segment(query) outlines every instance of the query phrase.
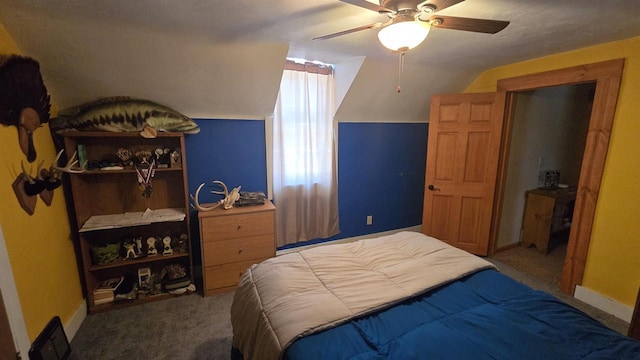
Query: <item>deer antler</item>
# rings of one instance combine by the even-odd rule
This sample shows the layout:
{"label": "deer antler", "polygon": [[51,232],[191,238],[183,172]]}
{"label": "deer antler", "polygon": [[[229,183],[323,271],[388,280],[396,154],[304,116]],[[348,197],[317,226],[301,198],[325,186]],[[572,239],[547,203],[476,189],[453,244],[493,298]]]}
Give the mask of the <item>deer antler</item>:
{"label": "deer antler", "polygon": [[[43,180],[35,178],[28,173],[25,168],[24,164],[25,163],[21,161],[22,174],[20,174],[24,180],[24,189],[26,194],[30,196],[34,196],[44,190],[46,186],[46,182]],[[37,174],[41,166],[43,165],[44,161],[41,161],[38,165]]]}
{"label": "deer antler", "polygon": [[[198,199],[199,199],[199,194],[202,188],[204,187],[205,183],[201,183],[195,192],[195,196],[190,194],[190,197],[194,204],[191,204],[191,207],[196,210],[201,211],[209,211],[213,210],[218,207],[223,203],[223,200],[218,201],[214,206],[209,207],[205,207],[201,206]],[[226,185],[225,188],[226,190]]]}
{"label": "deer antler", "polygon": [[[28,182],[32,184],[35,183],[36,180],[37,179],[32,176],[31,176],[30,172],[27,172],[25,168],[24,163],[25,162],[21,161],[21,166],[22,172],[21,176],[23,176]],[[42,160],[38,165],[38,167],[36,173],[38,173],[39,169],[40,169],[44,162],[44,160]]]}
{"label": "deer antler", "polygon": [[[53,162],[50,168],[50,172],[53,172],[53,169],[57,171],[56,177],[59,178],[61,177],[61,173],[65,172],[68,173],[82,173],[86,171],[80,167],[73,167],[78,164],[78,160],[76,159],[77,155],[77,150],[73,155],[67,162],[67,164],[63,167],[56,166],[63,151],[61,149],[56,158]],[[83,166],[86,164],[82,164]]]}
{"label": "deer antler", "polygon": [[222,187],[224,191],[211,191],[212,194],[215,194],[224,195],[225,199],[229,195],[227,186],[221,181],[216,181],[218,180],[214,181],[213,180],[213,184],[218,184]]}

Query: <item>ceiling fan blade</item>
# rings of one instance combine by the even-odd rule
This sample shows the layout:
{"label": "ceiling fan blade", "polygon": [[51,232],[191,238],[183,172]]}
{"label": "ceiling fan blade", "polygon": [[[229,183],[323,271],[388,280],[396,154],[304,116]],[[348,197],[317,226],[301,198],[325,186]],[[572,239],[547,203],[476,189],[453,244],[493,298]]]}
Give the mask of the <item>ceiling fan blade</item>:
{"label": "ceiling fan blade", "polygon": [[435,6],[435,11],[440,11],[444,9],[457,4],[466,0],[429,0],[426,5],[431,5]]}
{"label": "ceiling fan blade", "polygon": [[353,5],[360,7],[377,12],[383,14],[389,13],[393,13],[393,11],[389,9],[383,7],[377,4],[375,4],[365,0],[340,0],[340,1]]}
{"label": "ceiling fan blade", "polygon": [[446,16],[435,15],[429,18],[429,22],[435,27],[449,29],[494,34],[502,30],[508,26],[510,22],[508,21],[492,20],[469,18]]}
{"label": "ceiling fan blade", "polygon": [[381,23],[374,23],[372,24],[366,25],[335,33],[327,35],[314,38],[312,39],[315,40],[324,40],[329,39],[335,37],[344,35],[363,30],[370,29],[374,29],[378,28],[383,24]]}

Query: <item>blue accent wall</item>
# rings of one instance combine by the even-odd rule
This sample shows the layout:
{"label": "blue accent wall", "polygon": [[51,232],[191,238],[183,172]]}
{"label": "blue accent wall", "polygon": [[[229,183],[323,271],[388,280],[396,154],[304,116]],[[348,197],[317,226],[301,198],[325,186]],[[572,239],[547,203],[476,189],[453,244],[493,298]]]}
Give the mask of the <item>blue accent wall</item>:
{"label": "blue accent wall", "polygon": [[[344,238],[414,226],[421,224],[426,160],[426,145],[428,124],[406,123],[341,123],[339,127],[338,175],[339,189],[339,205],[341,233],[338,238]],[[366,215],[374,216],[372,225],[366,225]]]}
{"label": "blue accent wall", "polygon": [[[340,234],[328,239],[309,240],[306,244],[334,240],[420,225],[422,216],[428,123],[340,123],[338,131],[338,169]],[[189,194],[193,194],[201,182],[207,183],[200,195],[201,203],[217,201],[220,197],[210,194],[212,180],[221,180],[230,188],[242,185],[242,190],[267,192],[267,181],[265,131],[264,121],[251,120],[195,119],[201,129],[199,133],[185,136],[186,146]],[[191,217],[194,254],[194,262],[199,263],[199,231],[196,211],[192,211]],[[373,225],[366,225],[367,215],[373,216]]]}

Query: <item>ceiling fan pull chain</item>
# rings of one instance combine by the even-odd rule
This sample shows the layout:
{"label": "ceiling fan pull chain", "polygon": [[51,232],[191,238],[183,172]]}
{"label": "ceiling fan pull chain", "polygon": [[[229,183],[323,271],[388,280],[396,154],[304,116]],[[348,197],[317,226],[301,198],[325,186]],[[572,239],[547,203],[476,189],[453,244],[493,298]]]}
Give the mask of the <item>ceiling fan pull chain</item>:
{"label": "ceiling fan pull chain", "polygon": [[402,50],[401,48],[400,53],[398,71],[398,81],[397,92],[399,93],[401,92],[401,88],[400,83],[404,65],[404,57],[406,53],[406,50]]}

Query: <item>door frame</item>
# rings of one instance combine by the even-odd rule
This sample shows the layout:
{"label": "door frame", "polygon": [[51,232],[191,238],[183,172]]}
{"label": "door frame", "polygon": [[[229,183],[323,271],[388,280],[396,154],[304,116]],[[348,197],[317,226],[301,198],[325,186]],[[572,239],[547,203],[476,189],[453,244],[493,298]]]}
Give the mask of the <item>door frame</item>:
{"label": "door frame", "polygon": [[573,296],[576,284],[581,286],[585,270],[597,202],[613,125],[624,64],[624,58],[607,61],[497,80],[497,92],[507,92],[507,102],[498,170],[494,208],[494,217],[490,242],[490,254],[495,253],[506,180],[511,134],[513,123],[516,93],[520,92],[554,86],[596,82],[595,92],[578,186],[574,213],[560,285],[560,290]]}
{"label": "door frame", "polygon": [[0,225],[0,292],[6,311],[9,324],[11,329],[13,340],[16,345],[17,349],[21,354],[22,358],[27,358],[29,349],[31,345],[28,335],[16,286],[13,275],[2,229]]}

